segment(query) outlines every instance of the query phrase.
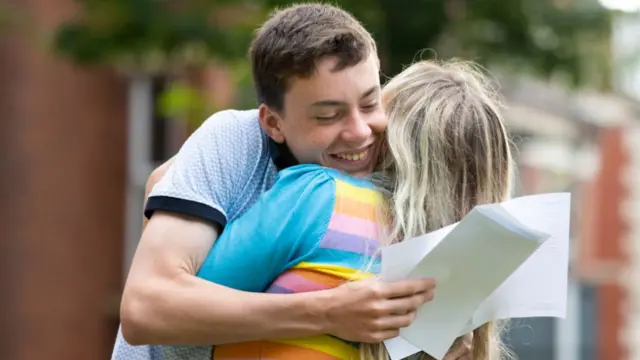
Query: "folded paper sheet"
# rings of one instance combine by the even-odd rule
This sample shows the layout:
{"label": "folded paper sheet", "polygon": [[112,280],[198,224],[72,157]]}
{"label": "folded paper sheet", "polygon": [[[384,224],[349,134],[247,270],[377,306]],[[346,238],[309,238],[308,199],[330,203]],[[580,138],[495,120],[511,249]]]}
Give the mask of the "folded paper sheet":
{"label": "folded paper sheet", "polygon": [[498,204],[478,206],[460,222],[431,233],[384,248],[382,254],[382,278],[392,280],[413,277],[436,277],[437,283],[435,299],[419,309],[417,319],[410,327],[402,329],[399,337],[384,342],[392,360],[401,359],[423,350],[438,359],[442,358],[455,338],[469,332],[490,320],[539,316],[564,317],[566,312],[567,281],[569,249],[570,193],[556,193],[521,197]]}

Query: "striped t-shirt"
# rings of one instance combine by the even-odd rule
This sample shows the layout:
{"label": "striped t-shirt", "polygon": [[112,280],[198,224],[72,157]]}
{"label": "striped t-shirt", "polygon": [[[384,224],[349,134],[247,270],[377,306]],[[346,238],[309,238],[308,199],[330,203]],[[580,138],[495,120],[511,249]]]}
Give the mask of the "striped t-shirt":
{"label": "striped t-shirt", "polygon": [[[258,201],[241,216],[229,223],[212,248],[198,274],[202,278],[228,287],[251,292],[284,293],[297,293],[327,289],[338,286],[347,281],[365,278],[378,271],[380,263],[377,251],[382,232],[379,213],[381,198],[369,181],[356,179],[335,170],[313,165],[299,165],[281,171],[273,187],[259,197]],[[307,360],[324,359],[359,359],[358,345],[327,335],[294,339],[276,339],[216,346],[213,353],[212,359],[267,359],[276,360],[303,359]]]}

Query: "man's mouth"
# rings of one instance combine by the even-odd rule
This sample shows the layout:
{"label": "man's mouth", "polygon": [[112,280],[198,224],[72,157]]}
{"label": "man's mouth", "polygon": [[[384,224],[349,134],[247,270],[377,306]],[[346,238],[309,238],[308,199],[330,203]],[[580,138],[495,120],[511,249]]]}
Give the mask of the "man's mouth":
{"label": "man's mouth", "polygon": [[345,153],[333,155],[336,157],[343,160],[356,161],[365,159],[368,155],[368,148],[363,151],[354,153]]}
{"label": "man's mouth", "polygon": [[371,155],[372,151],[372,147],[371,145],[365,148],[350,152],[344,152],[336,154],[332,154],[331,157],[343,164],[356,165],[364,163],[368,161]]}

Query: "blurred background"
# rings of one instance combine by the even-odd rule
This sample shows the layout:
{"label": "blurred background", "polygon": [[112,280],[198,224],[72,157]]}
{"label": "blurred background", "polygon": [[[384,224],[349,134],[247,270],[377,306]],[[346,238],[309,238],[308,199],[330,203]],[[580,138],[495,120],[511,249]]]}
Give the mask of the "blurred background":
{"label": "blurred background", "polygon": [[[256,105],[246,53],[251,34],[273,7],[288,5],[288,1],[248,0],[109,0],[0,0],[0,359],[17,360],[109,359],[117,328],[121,289],[140,234],[144,187],[149,171],[174,154],[191,131],[216,110],[227,108],[252,108]],[[347,0],[333,2],[354,13],[377,38],[385,76],[391,76],[416,59],[457,57],[481,62],[498,78],[507,107],[506,114],[517,149],[519,194],[566,191],[573,193],[572,257],[568,319],[525,319],[515,321],[506,338],[521,360],[640,360],[640,180],[640,0]]]}

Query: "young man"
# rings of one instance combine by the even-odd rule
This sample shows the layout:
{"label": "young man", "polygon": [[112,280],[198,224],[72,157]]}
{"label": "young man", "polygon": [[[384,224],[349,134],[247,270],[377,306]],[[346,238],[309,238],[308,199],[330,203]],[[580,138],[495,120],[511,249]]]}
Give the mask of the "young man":
{"label": "young man", "polygon": [[[129,344],[165,344],[206,345],[327,334],[358,342],[378,342],[398,335],[398,329],[412,323],[417,308],[433,296],[433,281],[424,279],[388,283],[372,280],[328,290],[290,295],[244,293],[202,280],[195,276],[209,250],[227,222],[241,214],[274,182],[277,171],[297,163],[316,163],[358,175],[370,174],[375,163],[370,148],[384,130],[386,122],[380,103],[379,66],[375,44],[369,33],[350,14],[330,5],[307,4],[293,6],[277,12],[262,26],[253,41],[250,52],[256,89],[262,105],[256,110],[219,112],[206,121],[186,142],[150,195],[145,211],[148,218],[124,291],[121,310],[122,333]],[[151,347],[148,354],[163,353],[164,358],[206,359],[209,346],[180,348]],[[113,357],[133,358],[125,349],[130,346],[119,338]],[[459,346],[452,354],[451,360],[467,358],[469,346]]]}

